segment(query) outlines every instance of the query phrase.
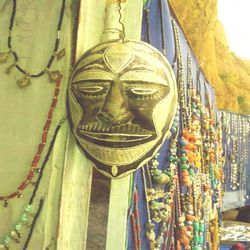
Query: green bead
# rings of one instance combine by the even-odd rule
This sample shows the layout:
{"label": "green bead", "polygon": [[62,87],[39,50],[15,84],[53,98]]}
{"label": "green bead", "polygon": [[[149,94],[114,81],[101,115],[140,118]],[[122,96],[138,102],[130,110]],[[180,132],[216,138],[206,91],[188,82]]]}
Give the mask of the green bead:
{"label": "green bead", "polygon": [[152,175],[157,176],[161,174],[162,172],[163,171],[156,169],[152,169],[154,170],[151,170]]}
{"label": "green bead", "polygon": [[181,163],[183,164],[180,164],[181,171],[182,170],[186,170],[190,167],[189,166],[188,164]]}
{"label": "green bead", "polygon": [[16,231],[20,231],[22,227],[22,226],[20,222],[19,223],[15,225],[15,227]]}
{"label": "green bead", "polygon": [[205,226],[204,223],[200,223],[199,227],[199,231],[202,232],[206,231],[205,230]]}
{"label": "green bead", "polygon": [[189,175],[193,177],[194,175],[195,174],[193,169],[192,168],[188,168],[190,169],[187,171],[189,171]]}
{"label": "green bead", "polygon": [[26,212],[30,212],[32,209],[32,205],[29,204],[25,206],[24,211]]}
{"label": "green bead", "polygon": [[198,235],[194,235],[193,238],[194,243],[198,243],[199,241],[199,236]]}
{"label": "green bead", "polygon": [[156,160],[154,160],[152,164],[153,166],[157,167],[159,164],[160,163]]}
{"label": "green bead", "polygon": [[173,126],[173,128],[172,126],[170,130],[172,134],[175,134],[177,132],[177,128]]}
{"label": "green bead", "polygon": [[5,247],[5,245],[1,243],[0,245],[0,249],[4,249]]}
{"label": "green bead", "polygon": [[188,159],[189,158],[185,156],[181,156],[180,158],[181,162],[186,162]]}
{"label": "green bead", "polygon": [[6,235],[4,238],[4,244],[6,244],[6,245],[10,243],[12,239],[11,238],[10,236]]}
{"label": "green bead", "polygon": [[202,250],[202,248],[198,245],[197,245],[193,247],[192,250]]}
{"label": "green bead", "polygon": [[179,125],[179,123],[175,121],[174,121],[172,125],[173,127],[177,128]]}
{"label": "green bead", "polygon": [[194,231],[199,231],[199,223],[198,222],[194,222],[193,225]]}
{"label": "green bead", "polygon": [[199,244],[203,244],[204,240],[204,236],[203,235],[199,235]]}
{"label": "green bead", "polygon": [[26,222],[28,220],[26,212],[25,214],[24,212],[21,216],[20,221],[22,222]]}
{"label": "green bead", "polygon": [[169,155],[169,161],[171,162],[175,162],[176,161],[176,157],[171,155],[170,157]]}

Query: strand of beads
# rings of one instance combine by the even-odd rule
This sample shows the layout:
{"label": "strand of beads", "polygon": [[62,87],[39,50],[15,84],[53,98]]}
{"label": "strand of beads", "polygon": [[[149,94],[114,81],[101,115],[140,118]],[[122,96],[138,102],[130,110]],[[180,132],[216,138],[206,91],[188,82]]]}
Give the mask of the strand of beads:
{"label": "strand of beads", "polygon": [[140,230],[140,217],[138,205],[139,201],[138,191],[136,187],[135,188],[133,195],[133,202],[134,206],[133,210],[130,215],[132,227],[134,240],[134,249],[136,250],[140,250],[141,248]]}
{"label": "strand of beads", "polygon": [[[18,221],[12,228],[9,233],[5,234],[4,236],[0,238],[0,249],[2,249],[9,250],[10,246],[9,246],[13,241],[19,244],[21,236],[20,232],[23,228],[25,226],[30,226],[29,224],[29,220],[32,214],[31,214],[33,207],[33,203],[35,196],[36,196],[39,185],[42,178],[45,167],[53,148],[54,144],[55,141],[60,128],[64,121],[64,119],[62,119],[56,129],[53,137],[50,143],[50,146],[41,167],[41,171],[39,173],[38,180],[35,185],[35,187],[31,195],[29,202],[24,208],[24,210],[20,217]],[[38,217],[41,211],[43,204],[43,200],[41,200],[39,206],[39,207],[33,220],[32,225],[30,230],[33,230],[36,220]],[[26,244],[28,244],[29,238],[28,238],[26,242]],[[31,235],[32,231],[30,231]]]}
{"label": "strand of beads", "polygon": [[0,196],[0,200],[4,201],[4,207],[8,207],[8,201],[13,198],[18,197],[18,198],[22,197],[22,193],[26,188],[29,184],[33,184],[32,180],[34,179],[35,173],[39,174],[40,170],[38,167],[38,164],[45,147],[47,140],[48,134],[52,121],[53,114],[56,107],[58,97],[60,92],[60,88],[62,79],[62,74],[59,79],[57,79],[55,87],[54,95],[51,102],[48,113],[47,118],[47,119],[43,128],[43,132],[41,137],[41,141],[38,145],[36,153],[31,164],[30,169],[24,180],[18,185],[17,190],[6,195],[2,195]]}
{"label": "strand of beads", "polygon": [[205,225],[203,221],[202,220],[198,221],[197,220],[193,222],[193,227],[194,233],[193,240],[194,246],[193,244],[192,250],[201,250],[203,249],[204,239]]}
{"label": "strand of beads", "polygon": [[[149,222],[146,227],[147,229],[146,235],[150,243],[150,249],[155,250],[160,249],[164,243],[164,237],[168,229],[168,224],[170,217],[173,204],[175,190],[174,179],[176,178],[175,171],[175,165],[172,163],[167,171],[162,171],[157,168],[158,167],[157,154],[150,166],[150,176],[147,177],[152,178],[152,184],[151,188],[147,189],[149,204],[150,217],[151,223]],[[156,237],[155,230],[155,224],[161,225],[159,230],[160,234]]]}
{"label": "strand of beads", "polygon": [[32,208],[32,204],[29,204],[25,206],[24,210],[19,219],[17,223],[15,224],[10,232],[4,236],[3,237],[0,241],[0,249],[4,249],[8,250],[9,248],[9,244],[13,241],[14,241],[19,244],[21,236],[20,232],[24,226],[28,226],[28,221],[31,214]]}

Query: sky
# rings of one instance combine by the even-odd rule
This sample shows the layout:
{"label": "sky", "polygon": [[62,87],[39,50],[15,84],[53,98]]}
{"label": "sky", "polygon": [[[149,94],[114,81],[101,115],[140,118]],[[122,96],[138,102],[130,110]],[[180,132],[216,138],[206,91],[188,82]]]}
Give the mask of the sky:
{"label": "sky", "polygon": [[228,41],[230,49],[238,55],[243,58],[250,59],[250,0],[218,0],[218,13],[220,21],[223,23]]}

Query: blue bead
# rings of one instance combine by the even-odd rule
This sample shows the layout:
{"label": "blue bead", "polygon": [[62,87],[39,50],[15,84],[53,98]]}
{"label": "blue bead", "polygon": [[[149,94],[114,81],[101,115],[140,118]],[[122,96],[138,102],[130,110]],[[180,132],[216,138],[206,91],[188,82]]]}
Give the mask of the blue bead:
{"label": "blue bead", "polygon": [[187,142],[183,137],[179,139],[179,145],[183,147],[187,145],[188,144],[188,140]]}

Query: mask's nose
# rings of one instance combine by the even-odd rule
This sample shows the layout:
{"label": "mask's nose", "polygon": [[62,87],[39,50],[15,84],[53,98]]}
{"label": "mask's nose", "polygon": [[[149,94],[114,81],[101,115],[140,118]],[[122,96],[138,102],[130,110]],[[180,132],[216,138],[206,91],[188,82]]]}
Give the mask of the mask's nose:
{"label": "mask's nose", "polygon": [[120,82],[118,80],[113,82],[106,97],[101,110],[100,111],[97,115],[98,120],[99,120],[104,123],[112,125],[116,125],[125,124],[132,120],[134,116],[133,115],[129,110],[128,108],[128,104],[127,97],[124,95],[122,87]]}

